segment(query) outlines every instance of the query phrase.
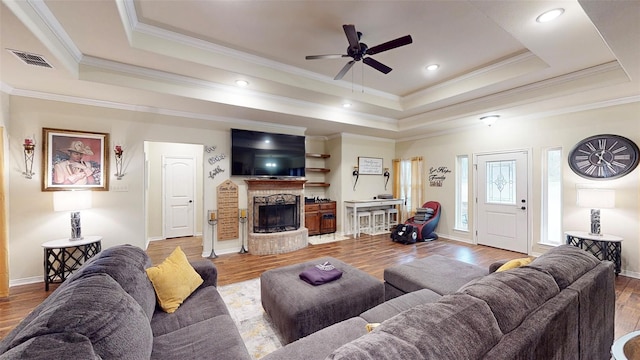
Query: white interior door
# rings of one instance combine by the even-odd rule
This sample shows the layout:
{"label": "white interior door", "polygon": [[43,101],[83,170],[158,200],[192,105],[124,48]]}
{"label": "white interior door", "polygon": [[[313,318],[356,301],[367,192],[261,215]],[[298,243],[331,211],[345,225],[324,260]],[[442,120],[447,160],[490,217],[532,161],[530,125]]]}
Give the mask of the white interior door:
{"label": "white interior door", "polygon": [[512,152],[477,156],[477,196],[476,200],[477,210],[476,234],[478,244],[524,253],[528,253],[528,239],[529,235],[528,222],[528,184],[529,180],[528,169],[528,152]]}
{"label": "white interior door", "polygon": [[194,236],[195,212],[194,194],[196,170],[195,167],[195,158],[191,157],[181,157],[163,156],[163,179],[164,207],[164,226],[165,238]]}

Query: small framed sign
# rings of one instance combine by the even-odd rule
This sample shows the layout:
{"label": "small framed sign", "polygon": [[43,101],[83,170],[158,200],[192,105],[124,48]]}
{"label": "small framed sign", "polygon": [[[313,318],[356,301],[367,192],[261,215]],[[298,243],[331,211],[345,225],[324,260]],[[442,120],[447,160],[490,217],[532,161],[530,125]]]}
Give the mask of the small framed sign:
{"label": "small framed sign", "polygon": [[381,158],[362,157],[358,157],[358,171],[360,175],[383,175],[383,159]]}

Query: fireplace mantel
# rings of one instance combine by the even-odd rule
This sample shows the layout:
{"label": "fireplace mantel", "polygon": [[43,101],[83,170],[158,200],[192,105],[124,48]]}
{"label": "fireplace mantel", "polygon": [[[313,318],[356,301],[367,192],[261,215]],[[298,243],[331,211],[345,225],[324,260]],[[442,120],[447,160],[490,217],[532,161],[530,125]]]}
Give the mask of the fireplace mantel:
{"label": "fireplace mantel", "polygon": [[246,179],[245,181],[248,185],[248,190],[270,190],[293,189],[304,189],[304,184],[308,181],[304,179]]}

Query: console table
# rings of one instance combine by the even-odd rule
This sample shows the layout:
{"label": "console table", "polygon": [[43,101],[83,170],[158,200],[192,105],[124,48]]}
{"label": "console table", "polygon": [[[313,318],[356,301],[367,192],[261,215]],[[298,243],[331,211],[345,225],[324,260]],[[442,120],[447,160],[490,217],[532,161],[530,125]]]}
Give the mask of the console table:
{"label": "console table", "polygon": [[49,241],[42,244],[44,251],[44,273],[45,291],[49,291],[49,283],[61,283],[74,271],[78,269],[83,263],[100,252],[102,236],[87,236],[79,240],[71,240],[67,238]]}
{"label": "console table", "polygon": [[587,232],[579,231],[567,231],[565,233],[567,244],[575,246],[588,251],[595,255],[598,259],[612,261],[615,267],[615,274],[618,275],[621,271],[621,245],[623,238],[617,236],[604,234],[600,235],[592,235]]}
{"label": "console table", "polygon": [[[344,201],[343,225],[344,235],[355,234],[355,228],[353,227],[357,222],[357,211],[360,209],[366,209],[370,210],[375,209],[384,209],[403,204],[404,200],[402,199],[376,199],[372,200],[356,200]],[[351,209],[352,223],[351,221],[352,227],[348,227],[349,208]]]}

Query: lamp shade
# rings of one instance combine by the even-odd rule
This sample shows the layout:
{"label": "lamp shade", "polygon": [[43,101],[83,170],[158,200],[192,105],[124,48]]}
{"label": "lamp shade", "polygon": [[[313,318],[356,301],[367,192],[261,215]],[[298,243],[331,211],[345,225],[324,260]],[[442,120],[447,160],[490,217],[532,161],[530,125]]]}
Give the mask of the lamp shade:
{"label": "lamp shade", "polygon": [[611,189],[578,188],[577,191],[577,205],[581,207],[602,209],[603,208],[615,208],[615,191]]}
{"label": "lamp shade", "polygon": [[60,191],[58,192],[54,192],[53,197],[53,201],[54,211],[75,211],[92,208],[92,191]]}

